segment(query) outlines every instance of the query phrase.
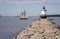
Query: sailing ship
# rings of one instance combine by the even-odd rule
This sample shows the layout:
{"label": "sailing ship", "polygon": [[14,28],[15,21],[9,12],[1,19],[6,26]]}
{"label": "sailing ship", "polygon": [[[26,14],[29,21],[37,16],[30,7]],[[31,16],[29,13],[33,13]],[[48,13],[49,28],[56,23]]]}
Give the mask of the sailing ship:
{"label": "sailing ship", "polygon": [[24,10],[25,11],[21,13],[19,18],[22,19],[27,19],[28,17],[26,11]]}

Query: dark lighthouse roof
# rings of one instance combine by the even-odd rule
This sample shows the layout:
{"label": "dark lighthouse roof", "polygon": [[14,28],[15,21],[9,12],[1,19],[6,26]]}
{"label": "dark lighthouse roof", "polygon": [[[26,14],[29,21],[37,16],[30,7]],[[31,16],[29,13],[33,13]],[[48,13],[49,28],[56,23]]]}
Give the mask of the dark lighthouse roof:
{"label": "dark lighthouse roof", "polygon": [[44,11],[46,11],[45,6],[43,6]]}

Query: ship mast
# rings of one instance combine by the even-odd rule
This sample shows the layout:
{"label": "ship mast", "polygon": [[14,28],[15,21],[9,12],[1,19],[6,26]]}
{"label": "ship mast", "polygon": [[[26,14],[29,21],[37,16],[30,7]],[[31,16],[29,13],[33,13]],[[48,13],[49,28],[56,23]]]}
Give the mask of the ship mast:
{"label": "ship mast", "polygon": [[26,11],[24,9],[24,18],[26,15]]}

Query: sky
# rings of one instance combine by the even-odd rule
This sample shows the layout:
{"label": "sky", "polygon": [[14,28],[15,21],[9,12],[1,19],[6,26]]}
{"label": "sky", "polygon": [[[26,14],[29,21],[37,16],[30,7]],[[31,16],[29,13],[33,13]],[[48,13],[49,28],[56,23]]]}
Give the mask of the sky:
{"label": "sky", "polygon": [[3,16],[19,16],[21,12],[23,12],[25,10],[29,16],[39,16],[40,14],[40,12],[43,6],[45,6],[47,11],[46,15],[47,13],[48,15],[53,14],[60,14],[60,0],[0,0],[0,14]]}

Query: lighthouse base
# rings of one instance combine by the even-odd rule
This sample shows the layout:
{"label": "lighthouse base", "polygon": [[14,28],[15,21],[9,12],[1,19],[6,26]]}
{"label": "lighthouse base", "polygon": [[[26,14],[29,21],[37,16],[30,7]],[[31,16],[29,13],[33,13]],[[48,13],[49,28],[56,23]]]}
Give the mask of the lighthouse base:
{"label": "lighthouse base", "polygon": [[47,18],[47,16],[40,16],[40,18]]}

